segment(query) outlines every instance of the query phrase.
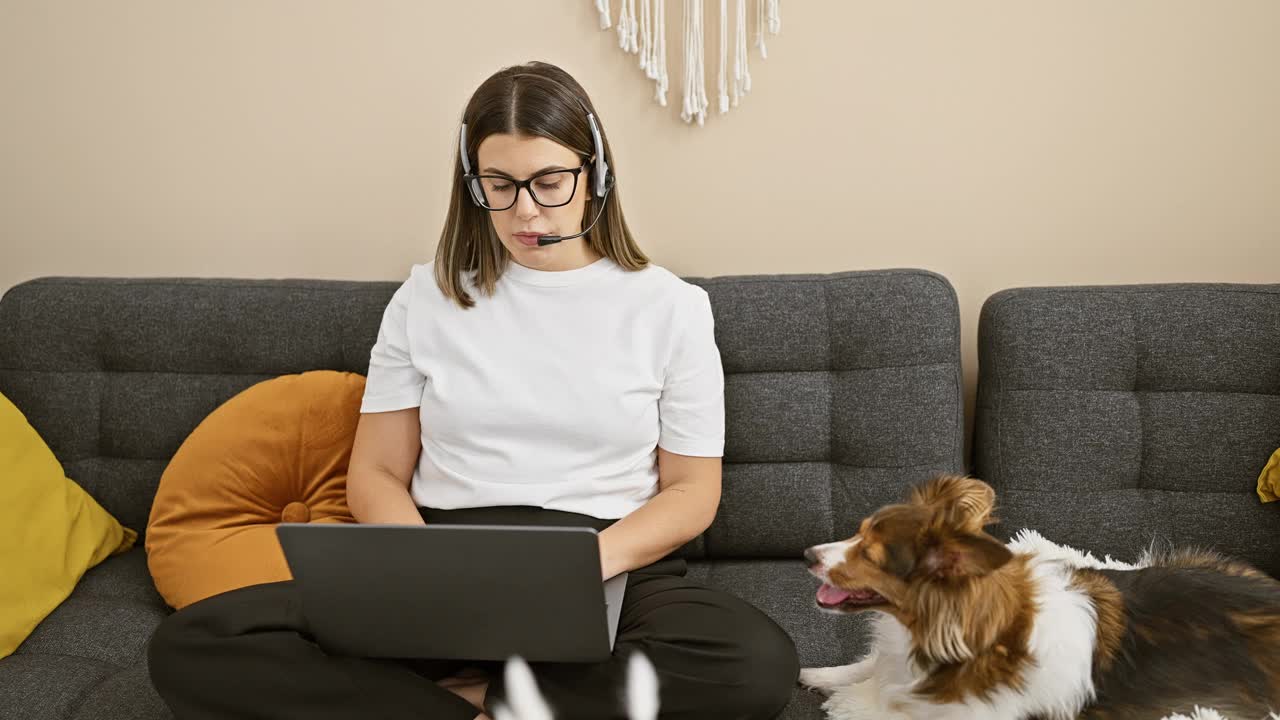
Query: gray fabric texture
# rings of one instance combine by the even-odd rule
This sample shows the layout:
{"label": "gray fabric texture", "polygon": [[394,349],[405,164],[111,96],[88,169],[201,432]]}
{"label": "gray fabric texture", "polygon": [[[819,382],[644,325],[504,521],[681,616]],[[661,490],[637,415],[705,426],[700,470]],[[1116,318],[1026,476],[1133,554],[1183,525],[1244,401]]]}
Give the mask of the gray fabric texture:
{"label": "gray fabric texture", "polygon": [[147,673],[145,647],[153,631],[169,610],[151,583],[143,548],[136,548],[105,560],[85,574],[70,596],[37,627],[12,656],[0,660],[0,720],[125,719],[149,720],[172,717],[152,686]]}
{"label": "gray fabric texture", "polygon": [[[0,389],[22,409],[74,478],[125,524],[142,534],[161,472],[179,445],[207,414],[244,388],[277,375],[324,368],[364,373],[383,309],[397,285],[383,282],[211,280],[143,280],[50,278],[17,285],[0,304]],[[764,483],[792,484],[792,463],[825,465],[820,487],[776,495],[766,504],[747,492],[726,503],[721,515],[775,533],[770,556],[793,556],[833,526],[846,526],[876,507],[846,484],[869,472],[898,488],[938,471],[959,469],[962,460],[958,311],[954,291],[943,277],[920,271],[904,270],[817,275],[693,278],[711,297],[726,378],[726,471]],[[753,539],[739,539],[714,527],[687,552],[693,557],[751,557],[762,552]],[[808,518],[805,529],[774,522],[778,515]]]}
{"label": "gray fabric texture", "polygon": [[[759,605],[793,634],[805,665],[848,662],[864,650],[864,620],[819,614],[812,601],[816,585],[797,558],[805,546],[851,535],[863,516],[934,473],[961,470],[963,441],[958,306],[951,284],[936,274],[911,269],[837,274],[690,278],[710,294],[726,377],[726,450],[723,501],[715,525],[685,549],[697,577]],[[0,301],[0,390],[24,412],[74,479],[126,525],[143,534],[161,473],[178,447],[203,417],[240,391],[270,377],[320,368],[364,373],[382,313],[398,283],[280,280],[44,278],[13,287]],[[141,548],[91,569],[71,596],[11,657],[0,661],[0,719],[48,720],[168,717],[145,672],[144,644],[167,609],[151,584]],[[783,718],[819,718],[817,697],[799,690]]]}
{"label": "gray fabric texture", "polygon": [[1003,533],[1031,526],[1052,540],[1131,560],[1155,541],[1165,547],[1197,546],[1238,556],[1275,575],[1280,573],[1280,505],[1262,505],[1255,493],[1257,478],[1268,457],[1280,446],[1280,285],[1179,284],[1163,285],[1011,289],[993,295],[982,308],[979,331],[980,370],[975,425],[973,472],[998,488]]}

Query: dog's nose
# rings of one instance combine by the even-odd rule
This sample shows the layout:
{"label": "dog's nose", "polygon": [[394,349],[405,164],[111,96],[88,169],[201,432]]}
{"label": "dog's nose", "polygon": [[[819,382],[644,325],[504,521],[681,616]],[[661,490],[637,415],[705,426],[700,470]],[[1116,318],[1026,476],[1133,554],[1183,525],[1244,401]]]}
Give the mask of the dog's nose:
{"label": "dog's nose", "polygon": [[807,566],[811,568],[820,564],[820,562],[817,554],[812,547],[806,549],[803,554],[803,556]]}

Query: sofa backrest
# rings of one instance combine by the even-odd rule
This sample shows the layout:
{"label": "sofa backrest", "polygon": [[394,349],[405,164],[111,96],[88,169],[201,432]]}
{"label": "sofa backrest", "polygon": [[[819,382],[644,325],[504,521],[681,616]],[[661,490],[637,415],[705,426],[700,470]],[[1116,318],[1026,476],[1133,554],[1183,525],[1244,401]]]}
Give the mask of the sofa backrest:
{"label": "sofa backrest", "polygon": [[900,501],[909,485],[941,472],[958,472],[963,466],[963,411],[958,308],[954,290],[942,276],[922,271],[896,270],[830,274],[693,279],[708,291],[715,312],[716,336],[726,374],[726,449],[721,513],[703,539],[711,557],[795,557],[808,545],[853,535],[861,519],[885,503]]}
{"label": "sofa backrest", "polygon": [[397,286],[393,283],[179,279],[40,278],[11,288],[0,300],[0,390],[14,402],[50,446],[68,473],[125,525],[143,533],[160,476],[175,451],[204,417],[244,388],[275,376],[320,368],[364,372],[383,309]]}
{"label": "sofa backrest", "polygon": [[1052,540],[1130,560],[1153,542],[1206,547],[1244,557],[1274,574],[1280,573],[1280,504],[1262,505],[1255,492],[1257,478],[1270,454],[1280,446],[1280,285],[1185,284],[1011,289],[993,295],[982,308],[979,331],[980,377],[975,421],[974,472],[998,488],[1004,532],[1030,526]]}
{"label": "sofa backrest", "polygon": [[[685,550],[691,556],[731,557],[794,556],[807,545],[852,533],[863,514],[900,496],[906,484],[962,466],[962,447],[958,312],[954,292],[945,279],[929,272],[906,270],[822,275],[746,276],[691,280],[709,290],[726,374],[727,446],[722,507],[714,526]],[[322,368],[365,373],[383,310],[399,283],[283,280],[44,278],[13,287],[0,301],[0,391],[14,401],[50,445],[68,473],[126,525],[144,532],[154,493],[167,462],[194,427],[211,411],[249,385],[280,375]]]}

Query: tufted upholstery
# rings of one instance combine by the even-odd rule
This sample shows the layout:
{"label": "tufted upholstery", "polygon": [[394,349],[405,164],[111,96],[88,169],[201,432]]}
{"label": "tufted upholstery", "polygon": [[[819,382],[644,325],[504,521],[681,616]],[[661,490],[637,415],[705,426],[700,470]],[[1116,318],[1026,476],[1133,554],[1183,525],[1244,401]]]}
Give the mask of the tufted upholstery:
{"label": "tufted upholstery", "polygon": [[859,520],[884,503],[899,500],[906,485],[939,472],[960,469],[962,450],[961,378],[958,353],[959,323],[954,290],[941,276],[910,271],[827,275],[693,280],[708,290],[715,314],[717,340],[726,374],[726,450],[722,512],[704,539],[710,557],[796,557],[806,546],[853,534]]}
{"label": "tufted upholstery", "polygon": [[[944,278],[927,272],[907,270],[761,277],[691,278],[710,293],[726,378],[726,460],[724,506],[716,525],[689,552],[696,557],[796,556],[806,545],[851,532],[865,513],[900,495],[902,486],[938,471],[959,469],[962,450],[958,312],[954,291]],[[125,524],[143,534],[159,476],[180,444],[206,415],[244,388],[274,376],[324,368],[364,374],[383,309],[397,285],[389,282],[41,279],[15,287],[0,304],[0,328],[0,387],[27,415],[74,478]]]}
{"label": "tufted upholstery", "polygon": [[1274,574],[1280,574],[1280,505],[1261,506],[1255,493],[1256,480],[1269,455],[1280,445],[1280,285],[1187,285],[1169,285],[1014,289],[991,296],[982,310],[979,335],[980,373],[974,454],[976,474],[992,482],[1000,494],[1005,531],[1034,526],[1050,539],[1130,559],[1154,540],[1210,547],[1248,559]]}
{"label": "tufted upholstery", "polygon": [[0,388],[31,420],[72,477],[127,526],[143,534],[154,494],[169,459],[199,422],[228,399],[253,384],[283,374],[322,368],[366,373],[369,353],[383,310],[396,286],[392,283],[220,280],[44,279],[17,286],[3,297],[0,315]]}

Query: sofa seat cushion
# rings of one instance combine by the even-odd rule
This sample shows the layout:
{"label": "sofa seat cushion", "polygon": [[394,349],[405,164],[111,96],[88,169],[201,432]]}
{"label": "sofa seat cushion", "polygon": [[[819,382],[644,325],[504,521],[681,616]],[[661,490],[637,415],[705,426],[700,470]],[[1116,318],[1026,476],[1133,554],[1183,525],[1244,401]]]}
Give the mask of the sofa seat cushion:
{"label": "sofa seat cushion", "polygon": [[21,708],[22,720],[169,720],[173,717],[151,684],[145,662],[123,668],[99,661],[75,656],[41,653],[20,653],[0,660],[0,717],[8,717],[4,709]]}
{"label": "sofa seat cushion", "polygon": [[124,668],[137,663],[145,656],[146,646],[155,628],[167,614],[167,610],[149,603],[123,598],[73,596],[69,598],[38,626],[15,652],[14,656],[35,654],[74,657]]}
{"label": "sofa seat cushion", "polygon": [[802,668],[849,663],[860,658],[868,648],[870,614],[837,615],[819,610],[815,602],[815,594],[819,585],[800,560],[750,560],[699,561],[690,563],[689,577],[705,585],[736,595],[758,608],[780,625],[794,639]]}
{"label": "sofa seat cushion", "polygon": [[153,687],[146,663],[142,662],[114,673],[84,694],[79,706],[67,720],[171,720],[173,715]]}
{"label": "sofa seat cushion", "polygon": [[0,708],[22,708],[23,718],[56,719],[69,718],[80,705],[79,700],[101,683],[121,670],[107,662],[80,657],[50,653],[19,653],[0,660]]}
{"label": "sofa seat cushion", "polygon": [[126,552],[109,558],[90,570],[83,576],[70,597],[75,598],[95,598],[128,600],[167,611],[167,607],[153,584],[148,568],[145,550],[139,546]]}
{"label": "sofa seat cushion", "polygon": [[[802,668],[852,663],[861,658],[869,648],[869,614],[837,615],[821,611],[816,607],[815,598],[818,581],[810,575],[800,560],[748,560],[697,561],[690,563],[689,578],[740,597],[764,611],[794,639]],[[826,717],[820,708],[824,698],[797,685],[790,703],[777,720],[818,720]]]}
{"label": "sofa seat cushion", "polygon": [[11,656],[0,660],[0,718],[4,718],[3,708],[22,707],[24,720],[159,720],[172,717],[150,683],[146,665],[146,646],[157,625],[170,611],[151,583],[143,549],[137,548],[109,558],[87,572],[67,599],[53,611]]}
{"label": "sofa seat cushion", "polygon": [[69,597],[39,624],[11,656],[0,660],[0,718],[5,718],[3,708],[22,708],[23,720],[158,720],[171,717],[150,683],[146,667],[146,645],[159,622],[170,612],[152,585],[142,548],[136,548],[108,559],[86,572]]}

